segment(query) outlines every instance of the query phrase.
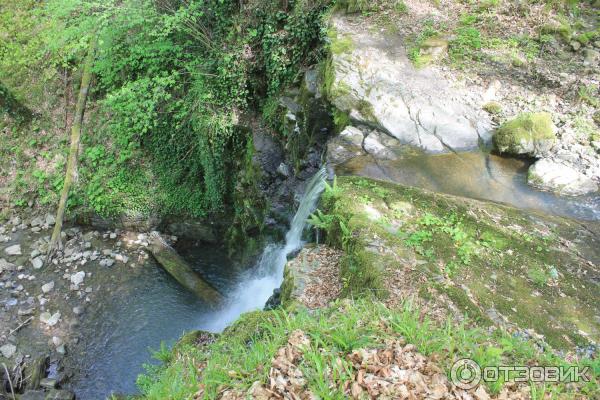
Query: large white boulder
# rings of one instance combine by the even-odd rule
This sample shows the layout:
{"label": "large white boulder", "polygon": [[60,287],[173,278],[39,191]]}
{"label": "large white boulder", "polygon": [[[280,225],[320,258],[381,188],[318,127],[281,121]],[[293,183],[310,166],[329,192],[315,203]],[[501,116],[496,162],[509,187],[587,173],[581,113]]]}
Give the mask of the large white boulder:
{"label": "large white boulder", "polygon": [[537,161],[530,167],[528,175],[528,183],[531,185],[541,189],[555,192],[562,195],[569,195],[576,196],[598,191],[598,184],[591,179],[567,164],[563,162],[554,160],[548,158],[544,158]]}
{"label": "large white boulder", "polygon": [[401,39],[386,37],[370,30],[367,24],[352,21],[347,16],[337,15],[331,18],[332,46],[332,59],[327,72],[328,98],[338,109],[349,114],[352,119],[375,127],[398,139],[401,143],[417,146],[429,152],[444,152],[454,150],[465,150],[477,148],[481,142],[489,142],[491,138],[491,123],[487,114],[483,113],[478,105],[481,99],[475,99],[472,91],[448,81],[434,68],[416,69],[408,58]]}

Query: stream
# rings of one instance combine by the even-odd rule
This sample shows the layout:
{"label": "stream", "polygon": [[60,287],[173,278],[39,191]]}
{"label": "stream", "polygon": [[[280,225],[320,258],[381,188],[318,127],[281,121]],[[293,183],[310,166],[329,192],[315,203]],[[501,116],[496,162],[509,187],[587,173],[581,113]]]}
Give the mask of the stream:
{"label": "stream", "polygon": [[194,269],[226,296],[225,304],[213,311],[204,302],[185,290],[152,259],[146,261],[143,273],[130,276],[113,287],[111,296],[103,299],[82,321],[78,331],[82,339],[79,345],[79,358],[76,362],[78,371],[71,381],[71,388],[77,393],[77,398],[89,400],[103,399],[111,393],[132,394],[137,392],[135,382],[137,375],[144,372],[143,364],[152,362],[150,349],[159,350],[162,341],[172,345],[185,331],[196,330],[219,332],[238,318],[241,313],[262,308],[275,289],[281,285],[287,255],[303,247],[302,234],[308,217],[314,210],[324,186],[325,170],[321,169],[308,183],[284,242],[268,244],[255,265],[248,269],[239,271],[226,256],[226,251],[215,246],[198,244],[176,248]]}
{"label": "stream", "polygon": [[506,203],[519,208],[543,211],[543,212],[582,220],[600,220],[600,196],[596,193],[575,197],[559,196],[552,193],[538,190],[527,184],[527,171],[532,162],[525,159],[508,158],[482,152],[473,152],[438,154],[424,154],[411,148],[394,160],[375,160],[369,155],[356,157],[337,168],[336,173],[343,175],[356,175],[388,181],[454,195]]}

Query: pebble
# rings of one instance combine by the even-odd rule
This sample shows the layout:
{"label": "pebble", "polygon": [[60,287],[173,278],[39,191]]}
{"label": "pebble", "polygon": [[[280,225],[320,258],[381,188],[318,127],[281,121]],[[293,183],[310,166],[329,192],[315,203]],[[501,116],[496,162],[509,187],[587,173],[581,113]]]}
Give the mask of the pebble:
{"label": "pebble", "polygon": [[4,249],[5,254],[12,256],[22,255],[21,248],[20,244],[15,244]]}
{"label": "pebble", "polygon": [[31,263],[34,269],[38,269],[42,268],[43,264],[43,260],[42,257],[37,257],[33,259],[32,258]]}
{"label": "pebble", "polygon": [[110,267],[114,264],[114,260],[110,259],[102,259],[99,263],[100,266],[105,267]]}
{"label": "pebble", "polygon": [[84,271],[80,271],[76,273],[72,275],[71,275],[70,279],[71,281],[74,285],[78,285],[82,283],[85,277],[85,273]]}
{"label": "pebble", "polygon": [[47,293],[53,290],[54,288],[54,281],[52,281],[47,283],[43,285],[42,286],[42,291],[43,293]]}
{"label": "pebble", "polygon": [[11,344],[6,344],[0,347],[0,352],[5,358],[9,359],[15,354],[17,349],[15,345]]}
{"label": "pebble", "polygon": [[52,338],[52,342],[56,348],[60,346],[64,343],[62,339],[60,337],[54,336]]}
{"label": "pebble", "polygon": [[55,314],[51,314],[48,312],[44,312],[40,314],[40,321],[51,327],[55,325],[59,322],[61,316],[60,312],[56,312]]}
{"label": "pebble", "polygon": [[43,222],[41,218],[39,217],[35,217],[30,223],[31,227],[37,227],[43,224]]}

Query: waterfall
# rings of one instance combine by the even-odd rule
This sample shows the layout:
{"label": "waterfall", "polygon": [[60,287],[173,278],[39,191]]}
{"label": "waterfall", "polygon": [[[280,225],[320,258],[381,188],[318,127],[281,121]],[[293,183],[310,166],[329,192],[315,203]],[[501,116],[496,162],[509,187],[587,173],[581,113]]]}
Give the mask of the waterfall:
{"label": "waterfall", "polygon": [[321,168],[310,180],[307,185],[283,244],[270,244],[266,246],[256,265],[243,275],[236,289],[229,295],[223,308],[217,311],[212,323],[208,330],[219,332],[238,318],[242,313],[263,308],[266,302],[272,294],[274,289],[279,288],[283,280],[284,269],[288,255],[302,248],[302,233],[307,224],[307,219],[315,209],[325,185],[326,168]]}

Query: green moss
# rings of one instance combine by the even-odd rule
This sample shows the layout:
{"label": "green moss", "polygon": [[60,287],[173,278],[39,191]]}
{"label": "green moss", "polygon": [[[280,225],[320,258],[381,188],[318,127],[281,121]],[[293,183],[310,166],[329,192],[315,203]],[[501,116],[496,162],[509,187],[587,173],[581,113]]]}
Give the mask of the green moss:
{"label": "green moss", "polygon": [[497,115],[501,113],[502,109],[502,107],[500,103],[493,101],[492,101],[483,105],[483,110],[484,110],[490,114],[495,115]]}
{"label": "green moss", "polygon": [[328,32],[329,44],[329,49],[331,53],[335,55],[339,55],[349,53],[353,51],[355,47],[351,37],[348,35],[339,35],[335,29],[330,28]]}
{"label": "green moss", "polygon": [[556,34],[560,36],[563,40],[568,41],[571,39],[572,33],[571,27],[565,23],[558,24],[554,24],[550,25],[551,24],[543,25],[540,29],[540,34],[549,34],[553,35]]}
{"label": "green moss", "polygon": [[[323,212],[335,217],[328,230],[333,243],[345,249],[348,257],[342,264],[342,280],[347,287],[344,294],[353,296],[377,294],[381,287],[386,287],[387,272],[413,258],[419,260],[419,276],[427,276],[428,283],[414,281],[414,287],[419,288],[424,284],[437,285],[440,274],[451,281],[442,288],[458,309],[485,326],[491,322],[484,310],[495,309],[511,323],[525,329],[531,328],[545,336],[548,343],[559,348],[569,348],[585,339],[577,331],[581,329],[595,336],[599,325],[593,316],[598,309],[598,295],[592,293],[593,288],[579,275],[573,273],[574,262],[581,268],[590,269],[569,251],[564,252],[557,248],[556,236],[570,237],[573,228],[562,219],[534,216],[518,210],[491,203],[483,203],[357,177],[338,178],[338,194],[324,206]],[[529,270],[542,271],[546,284]],[[551,233],[539,234],[539,229],[547,230],[547,226],[556,226]],[[566,298],[556,297],[555,288],[557,284]],[[382,253],[372,253],[373,249],[387,249]],[[556,322],[549,326],[548,319]],[[580,289],[571,291],[572,286]]]}
{"label": "green moss", "polygon": [[514,153],[518,154],[523,153],[522,147],[528,143],[535,143],[543,141],[551,141],[556,139],[553,125],[551,117],[549,113],[542,112],[538,113],[524,113],[509,121],[501,125],[496,131],[493,138],[494,144],[500,152]]}
{"label": "green moss", "polygon": [[489,317],[482,312],[478,306],[471,301],[463,289],[452,286],[447,286],[443,287],[438,284],[438,289],[446,293],[453,303],[467,315],[471,319],[483,326],[491,326],[494,324]]}

